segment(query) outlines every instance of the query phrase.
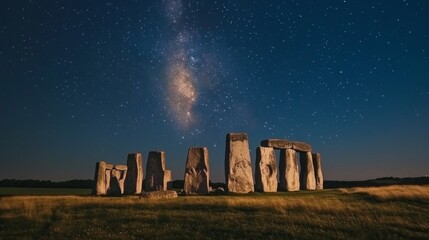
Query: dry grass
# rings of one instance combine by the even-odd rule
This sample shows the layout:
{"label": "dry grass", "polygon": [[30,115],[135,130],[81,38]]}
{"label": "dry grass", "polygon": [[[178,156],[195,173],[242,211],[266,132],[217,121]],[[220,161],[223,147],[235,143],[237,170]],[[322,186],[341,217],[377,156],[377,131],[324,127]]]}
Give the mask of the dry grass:
{"label": "dry grass", "polygon": [[[368,188],[357,188],[346,190],[328,190],[313,192],[306,192],[220,196],[192,196],[163,200],[151,200],[134,197],[111,198],[105,197],[51,196],[0,197],[0,239],[133,239],[224,239],[251,238],[278,239],[282,238],[303,239],[315,238],[320,239],[427,239],[429,226],[427,219],[429,212],[427,195],[429,186],[397,186],[399,187]],[[374,198],[390,201],[374,201]]]}
{"label": "dry grass", "polygon": [[343,192],[357,194],[365,194],[375,198],[379,200],[385,201],[390,200],[406,200],[417,201],[415,200],[424,201],[429,201],[429,186],[425,185],[421,186],[413,185],[392,185],[394,186],[380,187],[363,187],[347,189],[341,189]]}

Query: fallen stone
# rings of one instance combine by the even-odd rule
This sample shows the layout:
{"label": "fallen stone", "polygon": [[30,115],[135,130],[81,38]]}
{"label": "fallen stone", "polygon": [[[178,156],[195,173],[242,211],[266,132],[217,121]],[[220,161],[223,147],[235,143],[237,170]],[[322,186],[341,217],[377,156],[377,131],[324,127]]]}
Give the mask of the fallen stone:
{"label": "fallen stone", "polygon": [[278,173],[276,159],[274,149],[271,147],[258,147],[256,150],[256,164],[255,175],[256,191],[265,192],[276,192],[278,183],[277,178]]}
{"label": "fallen stone", "polygon": [[248,140],[247,134],[243,133],[229,133],[226,137],[225,160],[225,174],[227,190],[229,192],[243,193],[254,192],[254,185],[252,173],[251,162]]}
{"label": "fallen stone", "polygon": [[185,194],[191,194],[195,193],[200,194],[209,194],[209,179],[210,175],[209,170],[209,160],[208,149],[205,147],[192,147],[188,149],[187,158],[184,177],[184,188],[183,190]]}
{"label": "fallen stone", "polygon": [[145,185],[145,189],[146,191],[150,191],[163,190],[164,188],[164,182],[165,160],[165,152],[161,151],[150,151],[148,157],[146,171]]}
{"label": "fallen stone", "polygon": [[301,189],[304,190],[315,190],[316,188],[316,182],[313,163],[312,156],[311,152],[303,152],[301,153],[300,154],[300,159],[301,171],[300,175]]}
{"label": "fallen stone", "polygon": [[298,167],[298,162],[297,158],[296,151],[292,149],[284,149],[280,151],[280,155],[279,170],[280,174],[279,179],[280,181],[279,186],[279,190],[284,191],[299,191],[300,187],[300,183]]}
{"label": "fallen stone", "polygon": [[313,153],[312,155],[314,168],[316,184],[316,189],[319,190],[323,189],[323,180],[324,182],[323,176],[321,164],[321,155],[318,153]]}
{"label": "fallen stone", "polygon": [[178,195],[176,191],[169,190],[165,190],[163,191],[156,191],[146,192],[142,193],[141,197],[143,198],[152,199],[166,199],[177,198],[178,196]]}
{"label": "fallen stone", "polygon": [[143,176],[143,165],[142,154],[138,153],[129,153],[127,159],[127,169],[128,167],[125,183],[125,193],[130,194],[137,193],[137,194],[141,193],[142,188]]}

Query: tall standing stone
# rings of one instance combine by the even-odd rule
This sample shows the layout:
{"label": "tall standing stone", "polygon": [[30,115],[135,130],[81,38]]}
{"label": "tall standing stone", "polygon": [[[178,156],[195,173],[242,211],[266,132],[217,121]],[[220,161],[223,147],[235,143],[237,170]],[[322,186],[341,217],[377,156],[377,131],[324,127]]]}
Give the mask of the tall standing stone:
{"label": "tall standing stone", "polygon": [[230,192],[243,193],[254,192],[254,185],[252,173],[251,162],[248,140],[247,134],[243,133],[229,133],[226,137],[225,162],[225,174],[227,190]]}
{"label": "tall standing stone", "polygon": [[316,189],[319,190],[323,189],[323,176],[321,164],[321,155],[318,153],[313,153],[312,155],[314,168],[316,184]]}
{"label": "tall standing stone", "polygon": [[265,192],[276,192],[278,183],[277,178],[278,173],[276,159],[274,149],[270,147],[257,147],[256,151],[255,178],[256,187],[256,191]]}
{"label": "tall standing stone", "polygon": [[171,170],[164,170],[164,179],[163,177],[164,181],[163,190],[171,190],[172,188],[172,174]]}
{"label": "tall standing stone", "polygon": [[185,194],[190,194],[194,193],[203,194],[208,194],[210,189],[209,186],[209,179],[210,175],[209,170],[209,160],[208,149],[205,147],[192,147],[188,149],[188,151],[184,179],[184,189]]}
{"label": "tall standing stone", "polygon": [[143,175],[143,165],[142,154],[140,153],[129,153],[127,159],[127,165],[128,169],[125,182],[125,193],[130,194],[135,193],[140,194],[142,189]]}
{"label": "tall standing stone", "polygon": [[161,151],[150,151],[148,157],[146,170],[145,189],[146,191],[150,191],[163,190],[164,188],[164,182],[165,160],[165,152]]}
{"label": "tall standing stone", "polygon": [[101,161],[96,163],[95,173],[94,180],[94,185],[93,194],[98,195],[103,195],[107,194],[107,190],[110,186],[111,170],[113,168],[113,164],[109,164],[104,161]]}
{"label": "tall standing stone", "polygon": [[126,176],[127,174],[127,166],[125,165],[116,165],[109,171],[111,175],[109,187],[107,189],[107,194],[110,195],[115,196],[123,194],[125,189],[124,190]]}
{"label": "tall standing stone", "polygon": [[312,153],[310,152],[301,152],[300,155],[300,160],[301,170],[300,177],[301,185],[301,189],[306,190],[315,190],[316,188],[316,181],[315,177],[314,168],[312,157]]}
{"label": "tall standing stone", "polygon": [[279,166],[280,176],[279,178],[280,182],[279,189],[283,191],[299,191],[300,187],[299,170],[298,165],[298,161],[296,151],[292,149],[284,149],[280,151],[280,159]]}

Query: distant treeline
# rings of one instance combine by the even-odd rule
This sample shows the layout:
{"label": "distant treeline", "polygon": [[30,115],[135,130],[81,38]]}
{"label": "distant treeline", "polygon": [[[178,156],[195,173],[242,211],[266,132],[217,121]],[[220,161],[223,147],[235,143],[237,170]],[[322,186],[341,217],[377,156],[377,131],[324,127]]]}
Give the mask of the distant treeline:
{"label": "distant treeline", "polygon": [[418,185],[429,184],[429,177],[402,178],[392,177],[385,177],[381,178],[374,179],[361,181],[332,181],[330,180],[324,181],[324,189],[336,188],[340,188],[363,187],[385,186],[392,185]]}
{"label": "distant treeline", "polygon": [[[324,183],[324,189],[339,188],[364,187],[382,186],[395,185],[418,185],[429,184],[429,177],[404,178],[390,177],[384,177],[375,179],[360,181],[338,181],[326,180]],[[0,187],[16,187],[39,188],[87,188],[91,189],[94,185],[94,181],[89,179],[87,180],[71,180],[67,181],[55,182],[48,180],[23,180],[9,179],[0,180]],[[174,180],[172,185],[174,189],[183,189],[184,184],[184,180]],[[210,181],[210,186],[214,189],[221,187],[225,189],[225,183],[214,183]]]}
{"label": "distant treeline", "polygon": [[0,187],[15,187],[38,188],[93,188],[93,183],[95,182],[92,180],[71,180],[67,181],[55,182],[48,180],[30,180],[32,179],[25,180],[7,179],[3,179],[5,180],[0,180]]}

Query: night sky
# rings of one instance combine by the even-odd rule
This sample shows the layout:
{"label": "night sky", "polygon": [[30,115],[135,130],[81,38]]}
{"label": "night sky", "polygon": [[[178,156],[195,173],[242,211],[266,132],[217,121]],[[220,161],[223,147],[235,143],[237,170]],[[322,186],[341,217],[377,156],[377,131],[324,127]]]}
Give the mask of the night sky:
{"label": "night sky", "polygon": [[173,179],[183,179],[187,150],[191,146],[206,146],[209,150],[213,181],[224,181],[224,163],[225,137],[228,132],[246,132],[249,137],[253,167],[255,160],[255,149],[261,140],[268,138],[283,138],[310,143],[314,151],[321,152],[325,179],[355,180],[389,176],[423,176],[429,174],[429,0],[341,1],[202,1],[169,0],[163,1],[91,1],[87,0],[49,1],[35,0],[23,1],[8,0],[0,2],[0,178],[68,180],[93,178],[95,163],[100,160],[125,165],[128,152],[142,152],[145,164],[149,150],[166,150],[167,169],[173,169]]}

